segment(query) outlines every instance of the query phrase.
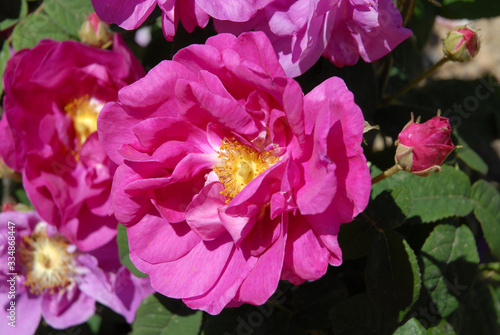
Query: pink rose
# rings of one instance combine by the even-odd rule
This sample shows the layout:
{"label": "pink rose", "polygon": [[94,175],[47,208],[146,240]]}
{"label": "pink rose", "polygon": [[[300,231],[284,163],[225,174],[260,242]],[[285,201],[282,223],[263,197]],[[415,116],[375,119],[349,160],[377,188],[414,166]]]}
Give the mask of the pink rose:
{"label": "pink rose", "polygon": [[240,23],[228,21],[214,20],[215,28],[220,32],[230,32],[236,34],[253,29],[265,32],[270,39],[282,65],[289,76],[297,76],[308,70],[323,55],[339,67],[356,64],[360,56],[367,62],[372,62],[386,55],[412,34],[411,30],[402,27],[402,19],[400,14],[393,4],[392,0],[275,0],[257,12],[253,18],[246,22]]}
{"label": "pink rose", "polygon": [[305,96],[297,82],[286,76],[265,33],[243,33],[237,38],[229,34],[220,34],[208,39],[205,45],[192,45],[179,51],[171,61],[163,61],[137,82],[120,90],[117,101],[106,104],[98,119],[99,136],[111,159],[119,165],[113,181],[113,210],[118,220],[126,225],[132,261],[142,271],[149,274],[154,288],[166,296],[182,299],[189,307],[217,314],[226,306],[236,306],[243,303],[262,304],[272,295],[281,278],[296,284],[323,276],[329,264],[341,265],[342,255],[337,240],[339,225],[350,220],[367,206],[371,182],[361,144],[364,125],[363,115],[343,81],[338,78],[330,78]]}
{"label": "pink rose", "polygon": [[464,62],[470,60],[478,54],[480,47],[480,40],[476,32],[465,25],[466,26],[458,26],[451,30],[443,40],[443,50],[446,56],[450,59],[454,61]]}
{"label": "pink rose", "polygon": [[195,0],[184,0],[180,1],[172,0],[144,0],[140,1],[132,0],[92,0],[95,11],[102,20],[108,23],[115,23],[124,29],[131,30],[139,27],[153,11],[157,4],[158,4],[162,12],[162,25],[165,38],[170,41],[172,40],[177,28],[178,23],[182,22],[183,27],[190,33],[197,27],[205,27],[209,20],[209,15],[199,7]]}
{"label": "pink rose", "polygon": [[411,30],[402,27],[402,20],[401,15],[398,10],[394,5],[392,0],[341,0],[339,3],[334,24],[328,44],[323,54],[326,57],[337,66],[352,65],[356,64],[360,56],[366,62],[372,62],[384,56],[389,53],[398,45],[412,35]]}
{"label": "pink rose", "polygon": [[116,34],[112,51],[93,48],[73,41],[59,42],[44,40],[31,50],[21,50],[12,57],[7,64],[4,77],[5,94],[4,103],[5,112],[0,122],[0,129],[4,135],[0,144],[0,154],[8,166],[23,173],[23,185],[33,205],[43,219],[54,225],[80,249],[86,251],[104,245],[116,235],[117,222],[109,213],[109,197],[112,179],[116,166],[107,156],[97,137],[97,116],[104,103],[115,99],[120,88],[133,82],[144,75],[144,69],[127,48],[121,38]]}
{"label": "pink rose", "polygon": [[[0,298],[0,314],[3,321],[0,325],[0,334],[11,334],[14,328],[16,334],[34,334],[40,322],[41,316],[51,327],[62,329],[84,323],[95,313],[97,301],[122,315],[129,323],[133,321],[140,302],[153,291],[147,278],[136,278],[119,262],[116,241],[111,241],[104,246],[89,252],[83,252],[70,243],[55,227],[42,222],[35,212],[1,212],[0,217],[0,257],[5,261],[0,264],[0,287],[2,294]],[[15,310],[17,317],[15,328],[8,326],[10,301],[14,301],[8,294],[11,285],[15,285]],[[15,250],[16,262],[8,263],[9,250]]]}
{"label": "pink rose", "polygon": [[448,118],[436,116],[424,123],[414,123],[412,114],[412,119],[404,128],[398,136],[396,143],[397,148],[395,158],[397,164],[407,171],[419,175],[425,176],[433,172],[442,170],[440,166],[455,147],[450,139],[451,129]]}

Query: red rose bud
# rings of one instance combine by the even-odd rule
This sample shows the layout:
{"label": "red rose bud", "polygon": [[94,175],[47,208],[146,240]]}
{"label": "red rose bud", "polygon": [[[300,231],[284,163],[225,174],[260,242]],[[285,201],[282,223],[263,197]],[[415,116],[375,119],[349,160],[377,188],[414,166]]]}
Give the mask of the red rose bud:
{"label": "red rose bud", "polygon": [[105,23],[99,19],[96,13],[91,13],[88,18],[83,24],[79,31],[79,36],[82,43],[96,47],[101,48],[101,47],[105,48],[109,46],[112,42],[113,34],[109,28],[109,25]]}
{"label": "red rose bud", "polygon": [[472,59],[479,52],[480,46],[480,41],[478,36],[475,31],[466,26],[458,26],[449,32],[443,40],[443,50],[445,54],[450,60],[455,61],[463,62]]}
{"label": "red rose bud", "polygon": [[396,164],[404,170],[420,176],[427,176],[431,173],[441,171],[441,165],[446,158],[455,147],[450,139],[451,129],[448,118],[436,116],[422,124],[414,123],[412,114],[410,122],[404,127],[395,143],[397,147],[395,158]]}

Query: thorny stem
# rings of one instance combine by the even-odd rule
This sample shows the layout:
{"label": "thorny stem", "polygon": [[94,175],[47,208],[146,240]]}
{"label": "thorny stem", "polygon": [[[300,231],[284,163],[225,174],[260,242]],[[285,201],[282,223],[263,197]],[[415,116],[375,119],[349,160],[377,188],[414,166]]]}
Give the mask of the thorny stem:
{"label": "thorny stem", "polygon": [[403,170],[402,169],[399,165],[395,165],[393,166],[377,176],[372,179],[372,185],[373,185]]}
{"label": "thorny stem", "polygon": [[449,58],[445,57],[443,57],[443,58],[426,71],[418,77],[405,87],[391,96],[384,98],[384,103],[389,103],[412,88],[435,71],[449,60]]}

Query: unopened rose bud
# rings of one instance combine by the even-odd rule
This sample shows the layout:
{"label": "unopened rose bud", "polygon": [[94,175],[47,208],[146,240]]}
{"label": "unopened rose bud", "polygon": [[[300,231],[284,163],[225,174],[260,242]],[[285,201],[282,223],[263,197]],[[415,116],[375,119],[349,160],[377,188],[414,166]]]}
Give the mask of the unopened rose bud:
{"label": "unopened rose bud", "polygon": [[112,42],[113,34],[109,28],[109,25],[105,23],[99,19],[96,13],[91,13],[78,32],[81,42],[98,48],[105,47],[109,46]]}
{"label": "unopened rose bud", "polygon": [[413,122],[413,114],[410,122],[405,126],[399,135],[396,144],[397,148],[395,158],[396,164],[402,169],[420,176],[427,176],[434,172],[443,170],[440,166],[455,147],[450,139],[451,129],[448,118],[436,116],[426,122],[421,124]]}
{"label": "unopened rose bud", "polygon": [[443,50],[445,54],[450,60],[462,62],[467,61],[471,59],[476,56],[479,51],[480,47],[480,40],[476,32],[465,25],[466,26],[459,26],[450,31],[447,35],[443,40]]}

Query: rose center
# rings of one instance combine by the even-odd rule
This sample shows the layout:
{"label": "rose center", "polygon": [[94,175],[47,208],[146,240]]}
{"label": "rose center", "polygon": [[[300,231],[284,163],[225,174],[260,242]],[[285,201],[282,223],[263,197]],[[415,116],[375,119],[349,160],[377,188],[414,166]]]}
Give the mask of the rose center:
{"label": "rose center", "polygon": [[57,289],[62,289],[71,283],[75,270],[73,264],[74,254],[68,252],[68,248],[69,242],[61,235],[47,236],[45,227],[28,236],[24,236],[22,240],[19,253],[20,257],[20,263],[24,266],[26,278],[24,285],[30,288],[30,292],[34,294],[39,294],[48,289],[51,294]]}
{"label": "rose center", "polygon": [[214,166],[214,171],[226,189],[220,193],[227,197],[226,203],[228,203],[249,183],[260,174],[277,162],[279,158],[271,155],[269,151],[261,152],[248,146],[240,144],[237,140],[229,140],[225,138],[221,142],[221,146],[218,152],[220,162]]}
{"label": "rose center", "polygon": [[93,98],[89,98],[88,94],[85,96],[75,99],[64,107],[64,110],[71,116],[79,143],[79,148],[93,132],[97,131],[97,118],[104,104],[101,102]]}

